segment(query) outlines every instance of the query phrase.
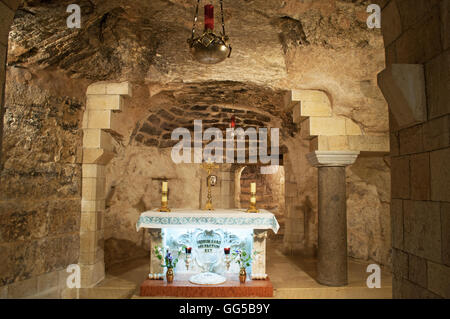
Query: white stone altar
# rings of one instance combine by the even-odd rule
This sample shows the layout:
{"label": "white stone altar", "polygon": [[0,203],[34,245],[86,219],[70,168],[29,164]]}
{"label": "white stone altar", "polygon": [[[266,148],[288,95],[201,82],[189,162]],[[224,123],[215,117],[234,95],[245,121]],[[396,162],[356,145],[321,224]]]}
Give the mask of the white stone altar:
{"label": "white stone altar", "polygon": [[254,279],[265,279],[267,275],[265,270],[266,256],[266,237],[269,229],[277,233],[279,225],[274,215],[268,211],[261,209],[259,213],[248,213],[243,209],[217,209],[213,211],[209,211],[190,209],[173,209],[172,212],[147,211],[141,214],[136,225],[137,231],[143,228],[148,228],[150,233],[150,279],[162,279],[164,270],[161,266],[161,261],[155,256],[154,246],[167,247],[174,253],[184,245],[192,247],[192,251],[188,270],[185,263],[186,255],[183,251],[174,272],[181,273],[195,274],[206,272],[222,275],[226,273],[239,273],[239,266],[232,261],[228,271],[225,262],[224,248],[230,247],[232,251],[239,248],[256,254],[247,272]]}

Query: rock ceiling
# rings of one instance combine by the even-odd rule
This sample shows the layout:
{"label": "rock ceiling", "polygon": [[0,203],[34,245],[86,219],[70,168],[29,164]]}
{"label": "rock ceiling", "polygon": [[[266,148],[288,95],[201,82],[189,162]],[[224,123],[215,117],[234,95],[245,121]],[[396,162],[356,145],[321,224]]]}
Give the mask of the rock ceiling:
{"label": "rock ceiling", "polygon": [[[12,29],[9,65],[34,64],[44,67],[57,66],[72,76],[98,80],[117,78],[153,81],[180,81],[225,80],[246,81],[269,84],[287,76],[288,69],[286,53],[293,47],[306,47],[311,45],[334,49],[371,46],[375,43],[373,34],[368,31],[363,18],[359,17],[366,1],[342,0],[330,1],[232,0],[224,1],[226,25],[233,49],[232,58],[216,66],[203,66],[193,61],[189,55],[186,39],[190,36],[195,0],[139,0],[129,1],[113,0],[109,1],[89,0],[79,1],[82,11],[82,29],[70,29],[66,28],[66,7],[74,1],[48,1],[26,1],[16,15]],[[198,25],[203,25],[201,13]],[[216,4],[216,16],[218,13],[218,0]]]}
{"label": "rock ceiling", "polygon": [[[66,25],[66,7],[74,1],[26,0],[16,13],[10,35],[8,59],[9,67],[23,67],[35,70],[61,70],[71,78],[87,79],[92,82],[102,80],[129,80],[140,83],[198,83],[214,81],[221,84],[230,81],[252,84],[277,90],[302,89],[317,89],[327,91],[332,98],[334,113],[352,118],[368,130],[379,132],[387,130],[386,104],[376,86],[376,74],[384,68],[384,49],[380,30],[369,30],[366,25],[368,0],[224,0],[226,29],[233,49],[231,58],[217,65],[201,65],[191,59],[186,41],[191,31],[195,0],[107,0],[78,0],[82,13],[82,29],[68,29]],[[218,0],[211,0],[215,5],[218,14]],[[200,13],[199,26],[204,19]]]}

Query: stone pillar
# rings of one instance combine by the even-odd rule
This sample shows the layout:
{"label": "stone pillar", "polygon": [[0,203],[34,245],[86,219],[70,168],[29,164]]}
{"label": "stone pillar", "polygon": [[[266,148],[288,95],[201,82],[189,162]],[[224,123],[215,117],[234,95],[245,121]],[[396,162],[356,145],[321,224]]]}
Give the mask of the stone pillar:
{"label": "stone pillar", "polygon": [[123,96],[131,96],[131,89],[128,82],[112,83],[99,82],[90,85],[87,90],[87,96],[86,109],[84,113],[82,126],[83,130],[82,191],[80,238],[80,254],[79,263],[81,271],[81,287],[86,288],[93,287],[105,278],[104,253],[104,233],[103,218],[105,207],[106,187],[105,166],[115,155],[111,133],[120,124],[117,113],[121,111],[123,102]]}
{"label": "stone pillar", "polygon": [[342,286],[347,285],[347,232],[346,209],[346,182],[345,167],[354,163],[360,152],[351,151],[317,151],[307,154],[307,158],[311,165],[318,167],[318,248],[317,281],[322,284],[329,286]]}

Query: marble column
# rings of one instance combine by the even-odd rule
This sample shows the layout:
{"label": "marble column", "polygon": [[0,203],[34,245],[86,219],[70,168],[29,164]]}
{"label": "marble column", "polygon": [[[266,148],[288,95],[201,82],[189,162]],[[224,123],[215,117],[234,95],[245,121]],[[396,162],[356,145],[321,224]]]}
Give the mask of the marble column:
{"label": "marble column", "polygon": [[344,286],[348,284],[347,275],[347,231],[346,208],[346,180],[345,167],[354,163],[360,152],[350,151],[316,151],[306,155],[310,164],[318,168],[318,248],[317,281],[322,284],[329,286]]}

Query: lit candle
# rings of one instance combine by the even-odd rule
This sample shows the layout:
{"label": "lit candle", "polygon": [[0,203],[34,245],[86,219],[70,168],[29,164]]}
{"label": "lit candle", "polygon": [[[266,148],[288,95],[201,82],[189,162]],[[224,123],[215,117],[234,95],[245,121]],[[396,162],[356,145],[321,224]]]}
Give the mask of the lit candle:
{"label": "lit candle", "polygon": [[251,193],[256,193],[256,183],[251,183]]}
{"label": "lit candle", "polygon": [[192,248],[190,247],[186,247],[185,250],[186,253],[189,254],[191,253]]}
{"label": "lit candle", "polygon": [[225,255],[231,254],[230,253],[230,248],[228,247],[229,248],[224,248],[224,251]]}
{"label": "lit candle", "polygon": [[164,181],[162,183],[162,192],[167,192],[168,188],[168,182]]}

